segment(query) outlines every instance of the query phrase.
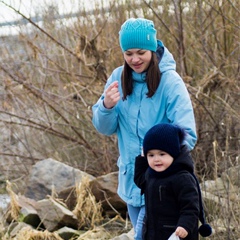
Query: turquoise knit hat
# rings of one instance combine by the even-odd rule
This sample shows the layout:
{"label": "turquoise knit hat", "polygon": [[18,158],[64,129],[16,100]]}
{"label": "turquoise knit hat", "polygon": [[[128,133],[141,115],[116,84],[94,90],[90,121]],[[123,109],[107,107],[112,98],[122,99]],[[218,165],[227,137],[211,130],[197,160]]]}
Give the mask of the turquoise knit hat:
{"label": "turquoise knit hat", "polygon": [[123,52],[129,49],[133,49],[133,48],[149,50],[155,52],[156,52],[157,46],[156,30],[154,27],[154,25],[153,21],[147,19],[141,18],[131,18],[129,19],[123,23],[119,32],[119,38],[120,46]]}

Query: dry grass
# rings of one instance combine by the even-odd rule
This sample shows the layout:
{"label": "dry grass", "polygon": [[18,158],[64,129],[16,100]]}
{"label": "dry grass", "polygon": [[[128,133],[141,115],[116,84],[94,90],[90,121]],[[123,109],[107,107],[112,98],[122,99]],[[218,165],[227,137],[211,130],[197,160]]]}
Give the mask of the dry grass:
{"label": "dry grass", "polygon": [[[126,226],[126,221],[119,215],[115,216],[114,218],[107,221],[107,219],[103,220],[102,212],[101,203],[97,203],[94,196],[91,192],[89,186],[89,178],[85,175],[77,186],[76,185],[77,202],[76,206],[73,212],[77,217],[79,221],[79,228],[90,229],[80,236],[77,240],[89,240],[96,239],[100,240],[111,239],[113,235],[115,236],[118,232],[122,232],[123,229],[127,230],[127,227],[124,228],[124,223]],[[46,230],[44,231],[33,229],[29,226],[22,228],[14,237],[10,236],[7,231],[4,236],[0,236],[0,239],[5,240],[45,240],[61,240],[62,238],[56,233],[52,233]],[[7,191],[10,196],[11,200],[10,204],[9,213],[14,221],[19,221],[19,215],[20,209],[17,203],[17,196],[12,189],[12,183],[9,181],[7,181]],[[5,232],[4,227],[0,224],[2,228],[1,232]],[[112,226],[115,229],[112,232]]]}
{"label": "dry grass", "polygon": [[[34,229],[31,229],[31,227],[25,227],[23,228],[22,228],[14,239],[15,240],[62,240],[62,239],[57,233],[53,233],[46,231],[38,231]],[[12,238],[8,238],[4,237],[3,240],[7,240]]]}
{"label": "dry grass", "polygon": [[17,220],[19,215],[20,210],[17,199],[17,196],[12,189],[12,183],[10,181],[6,181],[6,188],[8,193],[10,197],[10,209],[9,213],[10,213],[12,219]]}
{"label": "dry grass", "polygon": [[77,217],[79,221],[79,228],[83,227],[94,228],[102,219],[103,221],[102,214],[102,208],[101,203],[97,203],[95,197],[91,192],[90,188],[89,187],[89,178],[86,176],[84,176],[81,181],[76,187],[77,201],[77,203],[73,211],[73,212]]}
{"label": "dry grass", "polygon": [[111,235],[103,228],[101,227],[97,227],[93,229],[88,231],[80,236],[80,237],[76,239],[79,240],[91,240],[95,239],[100,240],[104,240],[111,239]]}

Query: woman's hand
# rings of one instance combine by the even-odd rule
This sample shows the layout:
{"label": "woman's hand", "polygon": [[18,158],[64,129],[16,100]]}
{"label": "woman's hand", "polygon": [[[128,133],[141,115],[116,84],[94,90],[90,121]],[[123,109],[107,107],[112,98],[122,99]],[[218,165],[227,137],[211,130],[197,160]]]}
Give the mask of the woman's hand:
{"label": "woman's hand", "polygon": [[177,237],[183,238],[187,237],[188,233],[183,227],[177,227],[177,228],[175,232],[176,236],[179,236]]}
{"label": "woman's hand", "polygon": [[108,109],[113,108],[117,103],[120,99],[120,93],[118,89],[118,81],[114,81],[114,82],[110,84],[108,88],[106,89],[105,93],[105,97],[103,101],[104,106]]}

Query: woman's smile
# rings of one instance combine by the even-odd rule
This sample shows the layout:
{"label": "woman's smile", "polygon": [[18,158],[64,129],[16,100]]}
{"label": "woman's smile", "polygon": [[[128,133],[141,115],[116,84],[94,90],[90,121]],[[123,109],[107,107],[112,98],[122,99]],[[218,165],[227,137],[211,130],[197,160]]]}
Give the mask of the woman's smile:
{"label": "woman's smile", "polygon": [[130,49],[124,52],[124,59],[133,70],[138,73],[142,73],[142,72],[146,71],[150,63],[152,56],[152,52],[148,50],[136,49]]}

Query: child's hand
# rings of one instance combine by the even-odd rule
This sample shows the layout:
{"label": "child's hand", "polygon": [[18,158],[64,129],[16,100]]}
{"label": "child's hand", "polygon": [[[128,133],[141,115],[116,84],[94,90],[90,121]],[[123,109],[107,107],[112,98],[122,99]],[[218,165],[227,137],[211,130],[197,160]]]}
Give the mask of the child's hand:
{"label": "child's hand", "polygon": [[183,227],[177,227],[177,228],[175,232],[176,236],[179,236],[177,237],[183,238],[187,237],[188,233]]}

